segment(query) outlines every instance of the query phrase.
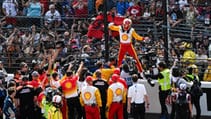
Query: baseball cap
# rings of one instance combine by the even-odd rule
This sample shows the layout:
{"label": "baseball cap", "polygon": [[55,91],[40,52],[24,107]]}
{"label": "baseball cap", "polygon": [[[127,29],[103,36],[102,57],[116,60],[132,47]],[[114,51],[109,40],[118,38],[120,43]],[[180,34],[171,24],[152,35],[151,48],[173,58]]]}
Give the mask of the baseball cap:
{"label": "baseball cap", "polygon": [[86,79],[87,82],[92,81],[94,79],[90,76],[87,76]]}
{"label": "baseball cap", "polygon": [[119,77],[119,75],[115,74],[113,74],[111,78],[111,80],[115,82],[118,81]]}

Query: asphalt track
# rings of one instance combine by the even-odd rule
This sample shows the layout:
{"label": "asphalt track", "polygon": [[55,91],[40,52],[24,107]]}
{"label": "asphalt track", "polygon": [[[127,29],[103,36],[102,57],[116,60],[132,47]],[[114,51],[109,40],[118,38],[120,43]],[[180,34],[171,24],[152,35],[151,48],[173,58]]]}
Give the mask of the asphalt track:
{"label": "asphalt track", "polygon": [[[156,114],[146,113],[145,119],[160,119],[159,116],[159,114]],[[211,119],[211,116],[203,116],[199,119]],[[134,119],[130,117],[129,119]]]}

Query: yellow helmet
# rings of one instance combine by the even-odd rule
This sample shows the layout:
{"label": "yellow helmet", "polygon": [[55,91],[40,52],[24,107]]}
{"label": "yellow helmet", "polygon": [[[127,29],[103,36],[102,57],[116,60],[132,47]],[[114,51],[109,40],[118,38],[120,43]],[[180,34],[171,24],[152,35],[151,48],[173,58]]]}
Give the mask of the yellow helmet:
{"label": "yellow helmet", "polygon": [[180,47],[183,48],[192,48],[192,44],[184,41],[182,42]]}

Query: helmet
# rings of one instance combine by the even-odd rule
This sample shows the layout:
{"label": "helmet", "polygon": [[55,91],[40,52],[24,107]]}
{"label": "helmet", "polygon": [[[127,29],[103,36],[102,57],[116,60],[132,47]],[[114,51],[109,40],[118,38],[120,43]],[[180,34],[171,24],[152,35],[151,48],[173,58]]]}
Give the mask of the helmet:
{"label": "helmet", "polygon": [[52,102],[55,103],[61,103],[62,99],[63,98],[59,95],[54,95],[52,99]]}
{"label": "helmet", "polygon": [[111,80],[115,82],[119,79],[119,75],[115,74],[113,74],[111,78]]}
{"label": "helmet", "polygon": [[187,42],[183,41],[181,44],[180,48],[192,48],[192,44]]}
{"label": "helmet", "polygon": [[179,67],[173,67],[172,72],[172,76],[177,77],[179,77],[181,74]]}
{"label": "helmet", "polygon": [[182,85],[181,83],[179,87],[180,89],[181,90],[186,90],[187,87],[186,84],[182,83]]}
{"label": "helmet", "polygon": [[132,24],[132,23],[131,19],[126,18],[126,19],[123,20],[123,29],[125,30],[129,30]]}
{"label": "helmet", "polygon": [[46,97],[46,101],[51,102],[52,98],[53,89],[50,87],[48,87],[46,88],[44,93]]}
{"label": "helmet", "polygon": [[120,69],[119,68],[115,68],[113,73],[119,75],[120,75]]}

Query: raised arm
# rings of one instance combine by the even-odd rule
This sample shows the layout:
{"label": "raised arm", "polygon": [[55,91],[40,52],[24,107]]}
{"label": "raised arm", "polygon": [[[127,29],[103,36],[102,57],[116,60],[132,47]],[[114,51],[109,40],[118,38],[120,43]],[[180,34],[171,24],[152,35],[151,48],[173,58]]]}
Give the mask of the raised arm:
{"label": "raised arm", "polygon": [[143,39],[145,38],[137,34],[135,30],[132,31],[132,35],[136,40],[141,41],[145,40]]}
{"label": "raised arm", "polygon": [[113,24],[115,23],[109,23],[108,28],[113,31],[119,31],[120,27],[115,25]]}

